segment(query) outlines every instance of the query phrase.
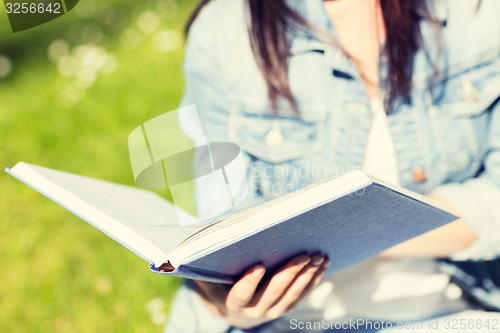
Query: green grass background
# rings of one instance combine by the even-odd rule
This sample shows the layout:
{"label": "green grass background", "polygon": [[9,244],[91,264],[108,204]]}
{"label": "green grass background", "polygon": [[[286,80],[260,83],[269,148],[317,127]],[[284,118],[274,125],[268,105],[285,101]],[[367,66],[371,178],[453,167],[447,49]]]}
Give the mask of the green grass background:
{"label": "green grass background", "polygon": [[[130,185],[134,185],[128,154],[127,139],[129,133],[144,121],[176,108],[182,94],[183,84],[181,69],[183,44],[170,52],[158,52],[154,47],[154,34],[163,29],[180,32],[189,14],[195,6],[195,1],[177,0],[140,1],[124,0],[83,0],[69,13],[49,23],[15,34],[11,32],[4,7],[0,4],[0,53],[12,61],[12,74],[0,80],[0,168],[11,167],[20,160],[53,168]],[[181,280],[151,273],[146,262],[57,205],[3,172],[0,173],[0,332],[161,332],[164,322],[162,315],[168,313],[168,306]],[[107,75],[98,75],[92,86],[78,90],[84,97],[73,103],[64,100],[64,91],[75,84],[75,79],[59,75],[57,64],[49,60],[47,49],[55,39],[63,39],[70,44],[73,53],[79,45],[91,43],[98,46],[116,58],[116,71]],[[162,23],[151,33],[142,33],[137,27],[137,18],[147,10],[157,13]],[[121,40],[124,31],[130,28],[138,30],[142,40],[134,49],[123,47]],[[153,319],[150,307],[157,307],[157,316]]]}

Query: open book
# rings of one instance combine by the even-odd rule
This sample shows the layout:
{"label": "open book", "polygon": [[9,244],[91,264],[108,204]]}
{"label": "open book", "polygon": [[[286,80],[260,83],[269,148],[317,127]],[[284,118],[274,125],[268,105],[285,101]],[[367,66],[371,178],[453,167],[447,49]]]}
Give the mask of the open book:
{"label": "open book", "polygon": [[20,162],[7,172],[100,230],[150,263],[150,268],[154,271],[163,274],[223,283],[233,283],[251,265],[261,263],[271,270],[297,254],[318,252],[330,256],[331,262],[327,274],[340,270],[379,253],[387,248],[455,220],[456,216],[422,196],[375,179],[358,170],[351,171],[243,211],[208,226],[197,223],[184,227],[178,226],[175,206],[153,192]]}

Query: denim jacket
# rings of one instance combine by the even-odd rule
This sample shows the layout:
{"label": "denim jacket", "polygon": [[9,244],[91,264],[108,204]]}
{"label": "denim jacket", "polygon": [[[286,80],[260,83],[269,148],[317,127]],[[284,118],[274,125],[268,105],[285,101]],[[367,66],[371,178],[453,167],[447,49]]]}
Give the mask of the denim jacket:
{"label": "denim jacket", "polygon": [[[267,88],[251,51],[246,23],[245,0],[215,0],[206,5],[191,27],[184,62],[185,92],[182,105],[196,104],[207,141],[231,141],[240,145],[245,154],[250,190],[254,202],[268,200],[325,178],[362,166],[371,119],[370,101],[358,70],[351,60],[339,50],[306,33],[294,33],[291,40],[289,64],[289,83],[299,109],[299,118],[285,101],[279,101],[277,115],[273,112],[268,99]],[[495,257],[500,254],[500,22],[500,0],[483,0],[478,10],[476,1],[465,0],[443,1],[429,1],[434,16],[442,25],[440,56],[434,28],[428,20],[421,21],[422,38],[425,46],[416,53],[413,67],[411,103],[397,101],[388,113],[389,126],[395,147],[401,186],[426,195],[431,193],[445,197],[478,235],[478,240],[467,249],[454,256],[460,259]],[[320,0],[289,0],[290,6],[320,28],[336,34]],[[198,206],[199,210],[208,209],[216,203],[216,196],[200,192]],[[267,139],[268,133],[277,127],[283,139],[275,145]],[[184,128],[194,139],[197,134],[189,133],[189,119],[181,119]],[[382,53],[380,76],[384,75],[384,57]],[[429,89],[429,82],[434,77],[433,86]]]}

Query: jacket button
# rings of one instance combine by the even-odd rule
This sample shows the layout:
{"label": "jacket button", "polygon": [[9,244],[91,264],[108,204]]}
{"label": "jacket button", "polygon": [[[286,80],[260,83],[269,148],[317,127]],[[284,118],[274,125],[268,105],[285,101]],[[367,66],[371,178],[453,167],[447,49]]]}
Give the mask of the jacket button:
{"label": "jacket button", "polygon": [[464,99],[469,102],[475,102],[478,100],[479,96],[479,92],[475,86],[473,85],[471,81],[465,78],[462,81],[462,87]]}
{"label": "jacket button", "polygon": [[265,138],[265,141],[268,146],[272,148],[276,148],[280,146],[284,143],[284,137],[278,122],[275,122],[272,129],[268,132]]}
{"label": "jacket button", "polygon": [[412,172],[413,178],[415,182],[419,182],[420,183],[426,181],[426,175],[422,167],[418,166],[414,168]]}

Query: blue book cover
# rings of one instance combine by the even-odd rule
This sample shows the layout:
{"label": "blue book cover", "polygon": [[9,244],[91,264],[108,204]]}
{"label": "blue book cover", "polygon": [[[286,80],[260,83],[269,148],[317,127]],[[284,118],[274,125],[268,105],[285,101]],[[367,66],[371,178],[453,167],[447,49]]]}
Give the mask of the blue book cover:
{"label": "blue book cover", "polygon": [[331,262],[325,276],[376,255],[390,247],[448,223],[458,218],[448,212],[418,199],[405,191],[401,192],[374,181],[360,190],[340,197],[319,206],[303,212],[286,220],[219,248],[198,258],[182,263],[174,273],[203,276],[217,282],[234,282],[251,265],[259,262],[265,265],[268,271],[278,267],[288,259],[301,253],[321,253],[329,256]]}

